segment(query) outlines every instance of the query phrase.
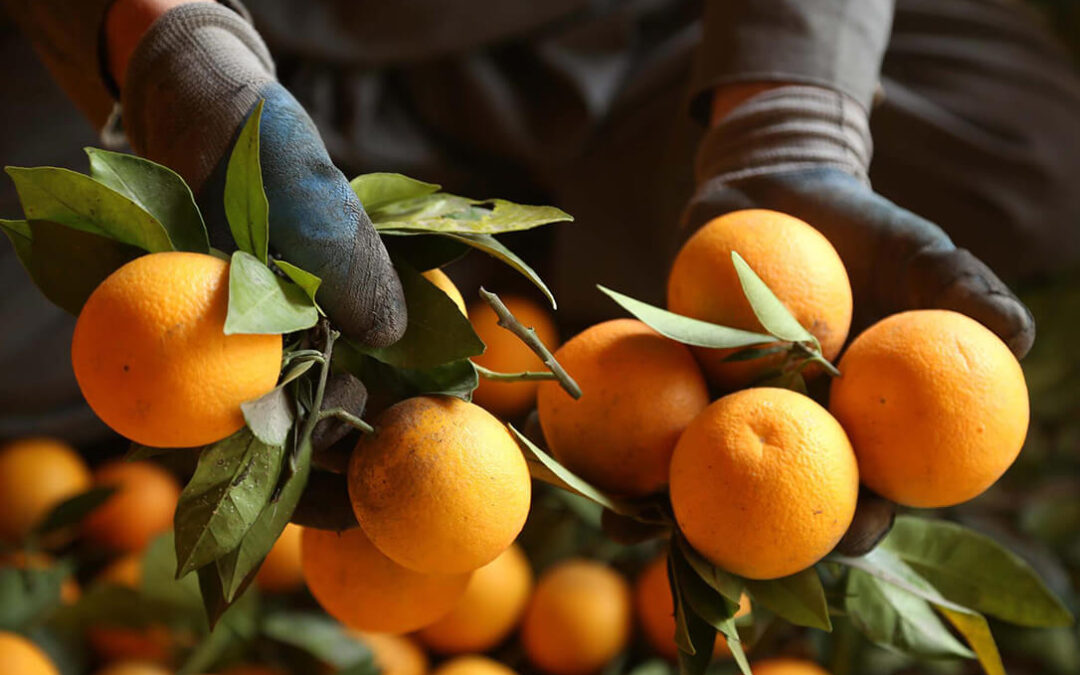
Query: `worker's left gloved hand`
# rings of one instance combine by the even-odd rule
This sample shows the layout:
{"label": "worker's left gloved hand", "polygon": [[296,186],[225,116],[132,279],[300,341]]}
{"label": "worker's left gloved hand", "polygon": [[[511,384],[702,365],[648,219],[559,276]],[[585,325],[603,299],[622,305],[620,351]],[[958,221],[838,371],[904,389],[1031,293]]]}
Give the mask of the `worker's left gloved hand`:
{"label": "worker's left gloved hand", "polygon": [[124,126],[134,151],[178,171],[195,191],[211,230],[211,241],[224,248],[230,242],[223,213],[224,176],[230,150],[241,128],[260,99],[264,101],[260,133],[260,156],[264,186],[269,204],[270,246],[285,259],[322,278],[318,300],[336,326],[348,336],[371,346],[384,346],[397,340],[405,330],[406,313],[402,288],[383,245],[347,180],[331,161],[315,126],[300,104],[277,82],[270,54],[252,26],[237,13],[214,3],[192,3],[173,8],[158,18],[140,40],[129,62],[121,95]]}

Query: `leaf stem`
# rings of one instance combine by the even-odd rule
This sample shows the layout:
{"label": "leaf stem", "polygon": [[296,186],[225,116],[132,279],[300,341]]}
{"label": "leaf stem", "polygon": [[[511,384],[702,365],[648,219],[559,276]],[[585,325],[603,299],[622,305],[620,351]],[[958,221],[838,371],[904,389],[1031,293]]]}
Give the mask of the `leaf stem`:
{"label": "leaf stem", "polygon": [[286,353],[283,358],[283,367],[288,365],[294,361],[302,361],[311,360],[319,362],[323,362],[325,358],[323,352],[313,349],[302,349]]}
{"label": "leaf stem", "polygon": [[552,373],[566,392],[575,399],[579,399],[583,395],[580,387],[558,362],[549,350],[537,336],[535,330],[520,323],[507,308],[497,295],[481,287],[479,291],[481,297],[489,304],[499,317],[498,325],[512,332],[540,357],[544,364]]}
{"label": "leaf stem", "polygon": [[500,372],[491,370],[473,362],[474,366],[480,376],[493,381],[513,382],[551,380],[557,380],[558,378],[553,372],[547,371],[527,371],[511,373]]}
{"label": "leaf stem", "polygon": [[333,346],[340,333],[332,328],[327,320],[322,319],[319,324],[325,335],[325,344],[320,356],[322,362],[317,385],[313,398],[311,411],[304,421],[297,450],[290,459],[291,468],[294,472],[298,469],[297,459],[303,452],[304,445],[310,445],[313,432],[321,417],[320,412],[330,369]]}
{"label": "leaf stem", "polygon": [[372,433],[375,431],[374,427],[359,417],[354,415],[345,409],[340,407],[324,409],[318,413],[318,418],[321,420],[328,418],[335,418],[365,433]]}

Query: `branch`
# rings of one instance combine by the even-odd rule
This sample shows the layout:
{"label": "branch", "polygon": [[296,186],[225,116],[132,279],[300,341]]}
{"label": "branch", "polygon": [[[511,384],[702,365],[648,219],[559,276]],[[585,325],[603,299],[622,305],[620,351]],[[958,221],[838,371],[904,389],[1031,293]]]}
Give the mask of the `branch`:
{"label": "branch", "polygon": [[321,410],[317,416],[320,421],[327,418],[334,418],[351,426],[365,433],[372,433],[375,431],[374,427],[359,417],[354,415],[344,408],[339,407]]}
{"label": "branch", "polygon": [[507,382],[539,381],[544,380],[557,380],[558,378],[553,372],[547,371],[528,371],[512,373],[506,373],[491,370],[474,363],[474,365],[479,375],[489,380]]}

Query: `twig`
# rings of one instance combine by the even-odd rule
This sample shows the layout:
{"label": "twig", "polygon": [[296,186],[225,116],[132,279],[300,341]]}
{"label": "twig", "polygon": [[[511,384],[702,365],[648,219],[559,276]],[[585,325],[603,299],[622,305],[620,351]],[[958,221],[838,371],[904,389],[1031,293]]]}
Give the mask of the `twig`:
{"label": "twig", "polygon": [[481,287],[479,291],[481,297],[489,304],[499,317],[498,325],[512,332],[540,357],[544,364],[552,373],[566,392],[575,399],[579,399],[582,395],[582,391],[578,385],[556,360],[550,351],[537,336],[533,328],[522,325],[506,307],[496,294],[492,293]]}
{"label": "twig", "polygon": [[312,349],[302,349],[286,353],[283,359],[283,367],[295,361],[302,360],[313,360],[319,362],[323,362],[325,358],[321,351]]}
{"label": "twig", "polygon": [[365,433],[372,433],[375,431],[374,427],[359,417],[354,415],[345,409],[340,407],[321,410],[318,415],[319,420],[321,420],[332,417],[345,423]]}
{"label": "twig", "polygon": [[551,380],[558,380],[557,376],[553,372],[547,371],[527,371],[511,373],[500,372],[491,370],[477,364],[473,363],[479,375],[487,379],[495,381],[512,382],[530,381]]}
{"label": "twig", "polygon": [[329,322],[324,319],[320,322],[320,326],[325,335],[325,342],[323,351],[321,352],[322,364],[316,389],[313,399],[312,413],[307,416],[300,434],[300,443],[296,451],[290,459],[293,472],[298,469],[297,459],[301,452],[304,445],[310,445],[313,431],[320,419],[319,413],[324,396],[329,372],[334,342],[340,336],[339,332],[330,327]]}

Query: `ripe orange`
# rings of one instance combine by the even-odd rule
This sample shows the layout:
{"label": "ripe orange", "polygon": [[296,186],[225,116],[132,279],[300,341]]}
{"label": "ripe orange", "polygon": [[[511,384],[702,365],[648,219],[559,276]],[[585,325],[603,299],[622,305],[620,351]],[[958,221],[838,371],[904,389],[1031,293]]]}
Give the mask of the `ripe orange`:
{"label": "ripe orange", "polygon": [[380,675],[426,675],[429,669],[428,657],[418,644],[411,637],[380,633],[358,632],[358,636],[373,652],[374,660],[380,671]]}
{"label": "ripe orange", "polygon": [[301,566],[301,527],[290,522],[286,527],[263,562],[256,576],[255,582],[262,591],[279,593],[295,591],[303,585],[303,576]]}
{"label": "ripe orange", "polygon": [[562,464],[597,487],[612,494],[638,496],[659,491],[667,484],[671,454],[682,431],[710,402],[705,380],[688,348],[653,331],[641,321],[620,319],[594,325],[570,340],[555,353],[556,358],[580,386],[584,396],[575,401],[556,382],[543,382],[538,399],[539,420],[551,452]]}
{"label": "ripe orange", "polygon": [[[657,557],[644,568],[637,580],[634,590],[635,607],[644,635],[651,646],[662,656],[672,661],[678,659],[678,648],[675,641],[676,623],[674,613],[674,604],[667,573],[667,554]],[[714,644],[713,657],[717,658],[731,655],[724,636],[718,634]],[[741,617],[749,613],[751,609],[749,597],[743,594],[735,617]]]}
{"label": "ripe orange", "polygon": [[[707,223],[686,242],[675,259],[668,279],[667,298],[668,309],[676,313],[744,330],[763,331],[744,294],[731,258],[732,251],[738,252],[802,325],[819,339],[825,357],[831,361],[838,354],[848,335],[853,308],[852,292],[846,270],[835,250],[825,237],[808,224],[792,216],[770,210],[752,209],[729,213]],[[778,364],[778,357],[725,362],[732,350],[694,349],[713,382],[728,390],[748,386]]]}
{"label": "ripe orange", "polygon": [[448,660],[435,669],[433,675],[517,675],[515,671],[506,665],[483,655],[474,654],[461,656]]}
{"label": "ripe orange", "polygon": [[533,577],[529,561],[517,545],[512,545],[494,560],[474,572],[464,594],[452,611],[440,620],[421,630],[417,636],[424,644],[435,651],[450,654],[487,651],[501,642],[515,627],[523,614],[532,589]]}
{"label": "ripe orange", "polygon": [[[546,367],[538,356],[514,334],[498,325],[498,316],[486,302],[476,302],[471,305],[468,313],[475,331],[486,346],[484,353],[472,359],[475,363],[490,370],[501,372],[545,371]],[[538,382],[500,382],[481,377],[479,384],[473,395],[473,401],[503,418],[514,418],[528,412],[535,402]],[[541,342],[552,351],[558,346],[558,332],[550,312],[544,307],[525,297],[508,295],[500,298],[509,310],[522,325],[533,328]]]}
{"label": "ripe orange", "polygon": [[459,290],[450,278],[441,270],[441,269],[435,268],[422,273],[424,277],[447,295],[455,304],[458,307],[462,314],[468,317],[468,312],[463,298]]}
{"label": "ripe orange", "polygon": [[164,664],[171,662],[177,641],[172,631],[164,624],[152,624],[145,627],[138,628],[125,626],[95,625],[88,627],[86,636],[88,643],[95,654],[104,662],[129,661]]}
{"label": "ripe orange", "polygon": [[839,423],[821,406],[802,394],[779,388],[754,388],[733,393],[714,402],[690,424],[679,441],[672,458],[670,495],[677,523],[693,547],[717,565],[733,573],[753,579],[771,579],[789,575],[813,565],[836,545],[853,519],[858,491],[858,471],[852,447]]}
{"label": "ripe orange", "polygon": [[142,571],[142,559],[140,553],[130,553],[114,560],[106,566],[98,576],[96,580],[131,588],[137,588],[141,585]]}
{"label": "ripe orange", "polygon": [[407,399],[385,410],[375,421],[376,432],[362,436],[351,458],[348,475],[349,491],[356,517],[365,533],[382,553],[399,564],[419,572],[445,574],[469,572],[492,561],[513,542],[523,526],[530,506],[531,482],[528,467],[519,446],[502,423],[483,408],[451,396],[426,396]]}
{"label": "ripe orange", "polygon": [[46,654],[34,643],[22,636],[12,632],[0,631],[0,673],[24,675],[59,675],[59,671]]}
{"label": "ripe orange", "polygon": [[992,485],[1013,464],[1024,442],[1029,420],[1028,394],[1022,369],[1004,342],[978,322],[959,313],[943,310],[918,310],[890,316],[867,329],[850,346],[839,364],[843,375],[832,382],[830,409],[847,431],[855,449],[863,482],[882,496],[905,505],[919,507],[946,507],[972,499]]}
{"label": "ripe orange", "polygon": [[82,523],[83,534],[89,540],[113,550],[128,552],[142,551],[154,537],[172,528],[173,516],[180,495],[180,486],[172,475],[157,465],[147,461],[130,462],[114,461],[99,467],[93,474],[96,485],[116,486],[117,490],[106,502],[87,516]]}
{"label": "ripe orange", "polygon": [[302,534],[302,563],[305,581],[312,594],[329,614],[354,630],[399,633],[411,631],[433,622],[448,613],[464,592],[470,574],[431,575],[413,571],[399,565],[381,553],[369,540],[362,529],[356,528],[339,533],[304,527]]}
{"label": "ripe orange", "polygon": [[585,675],[600,669],[620,652],[626,644],[631,628],[631,593],[626,581],[616,572],[602,563],[581,559],[570,559],[546,570],[541,576],[526,613],[521,635],[522,645],[529,660],[539,669],[553,675]]}
{"label": "ripe orange", "polygon": [[280,335],[224,335],[229,291],[229,264],[211,255],[181,252],[165,252],[142,256],[122,266],[102,282],[89,297],[77,320],[72,342],[72,364],[81,391],[94,412],[115,431],[141,444],[158,447],[192,447],[212,443],[240,429],[244,425],[240,404],[265,394],[275,386],[281,366],[282,342]]}
{"label": "ripe orange", "polygon": [[756,675],[830,675],[827,671],[812,661],[790,658],[775,658],[765,660],[752,664],[752,672]]}
{"label": "ripe orange", "polygon": [[47,438],[28,438],[9,442],[0,449],[0,541],[15,544],[28,534],[57,504],[89,489],[91,485],[91,474],[85,463],[73,448],[61,441]]}
{"label": "ripe orange", "polygon": [[125,661],[110,664],[97,671],[96,675],[174,675],[173,671],[153,662],[131,661]]}

